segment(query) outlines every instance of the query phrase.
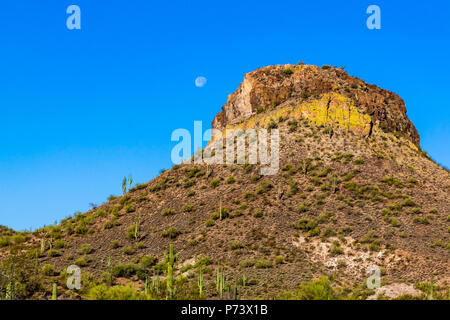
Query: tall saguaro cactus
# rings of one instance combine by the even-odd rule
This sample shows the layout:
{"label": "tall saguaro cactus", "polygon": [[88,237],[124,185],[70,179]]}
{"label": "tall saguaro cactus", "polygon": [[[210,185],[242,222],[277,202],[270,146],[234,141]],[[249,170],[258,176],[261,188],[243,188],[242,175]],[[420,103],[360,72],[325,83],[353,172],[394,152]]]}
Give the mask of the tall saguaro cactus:
{"label": "tall saguaro cactus", "polygon": [[122,183],[122,188],[123,194],[125,194],[127,190],[127,179],[128,178],[124,177]]}
{"label": "tall saguaro cactus", "polygon": [[203,277],[203,270],[204,269],[200,268],[199,273],[198,285],[199,291],[199,296],[202,297],[203,293],[204,282]]}
{"label": "tall saguaro cactus", "polygon": [[220,266],[220,262],[217,267],[216,282],[216,288],[219,295],[219,298],[222,299],[225,288],[225,276],[224,272],[223,267]]}
{"label": "tall saguaro cactus", "polygon": [[174,277],[173,273],[174,265],[177,259],[178,255],[174,255],[173,244],[172,242],[169,247],[169,252],[165,254],[165,259],[167,263],[167,277],[166,281],[167,291],[167,298],[171,300],[174,296],[176,292],[176,288],[174,285]]}

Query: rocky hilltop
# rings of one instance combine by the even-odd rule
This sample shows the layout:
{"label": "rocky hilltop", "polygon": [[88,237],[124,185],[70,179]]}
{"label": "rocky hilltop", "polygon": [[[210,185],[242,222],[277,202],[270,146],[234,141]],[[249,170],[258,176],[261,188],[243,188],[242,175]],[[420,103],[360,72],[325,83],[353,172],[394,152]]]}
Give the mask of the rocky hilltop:
{"label": "rocky hilltop", "polygon": [[[212,123],[212,128],[223,129],[229,125],[234,125],[251,117],[257,113],[278,106],[282,107],[307,102],[326,95],[327,99],[317,112],[323,117],[322,122],[331,124],[339,120],[335,117],[340,117],[344,121],[351,121],[351,115],[353,111],[370,116],[366,118],[371,122],[363,124],[369,127],[376,125],[385,130],[398,133],[410,139],[415,145],[419,146],[420,140],[418,132],[412,123],[407,117],[405,103],[397,94],[366,83],[360,79],[348,75],[344,70],[335,68],[322,68],[312,65],[293,65],[268,66],[246,74],[244,80],[236,91],[228,97],[227,103],[222,107],[222,111],[215,117]],[[334,103],[333,97],[336,93],[349,100],[348,108],[330,113],[329,106]],[[367,135],[371,134],[370,130],[364,130]]]}
{"label": "rocky hilltop", "polygon": [[[35,299],[184,299],[361,299],[390,298],[449,299],[450,261],[450,174],[420,149],[418,132],[406,115],[405,103],[396,94],[365,83],[340,69],[307,65],[284,65],[266,67],[247,74],[236,92],[232,94],[212,123],[215,129],[256,128],[278,129],[280,136],[280,169],[276,175],[261,176],[259,164],[231,165],[176,165],[149,182],[136,185],[121,196],[112,196],[97,208],[65,218],[60,223],[30,232],[18,232],[0,227],[0,298]],[[68,289],[67,282],[70,276],[66,271],[71,264],[81,267],[81,289]],[[376,266],[381,278],[381,288],[367,288],[366,281]]]}

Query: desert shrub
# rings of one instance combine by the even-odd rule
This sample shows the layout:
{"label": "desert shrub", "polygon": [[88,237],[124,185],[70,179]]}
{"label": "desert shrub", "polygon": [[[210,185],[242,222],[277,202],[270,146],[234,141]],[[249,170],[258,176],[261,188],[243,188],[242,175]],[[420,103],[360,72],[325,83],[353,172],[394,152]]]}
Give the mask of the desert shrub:
{"label": "desert shrub", "polygon": [[10,245],[11,244],[11,240],[9,236],[2,236],[4,237],[0,237],[0,247],[5,247]]}
{"label": "desert shrub", "polygon": [[296,131],[296,130],[298,126],[298,124],[296,120],[290,120],[289,122],[288,120],[289,132],[293,133],[292,132]]}
{"label": "desert shrub", "polygon": [[251,201],[255,199],[255,195],[251,192],[250,191],[246,191],[243,193],[243,197],[247,200],[250,200]]}
{"label": "desert shrub", "polygon": [[81,247],[78,251],[79,254],[84,255],[91,254],[94,250],[91,244],[86,243],[81,246]]}
{"label": "desert shrub", "polygon": [[166,216],[173,215],[175,214],[175,210],[170,208],[165,208],[167,209],[163,209],[161,213],[161,215]]}
{"label": "desert shrub", "polygon": [[234,240],[232,241],[230,241],[229,245],[232,250],[235,250],[239,249],[244,248],[244,246],[240,241]]}
{"label": "desert shrub", "polygon": [[110,246],[112,249],[116,249],[120,247],[120,242],[117,240],[112,240]]}
{"label": "desert shrub", "polygon": [[78,235],[83,235],[87,233],[88,231],[87,227],[83,224],[81,224],[83,223],[79,224],[75,227],[74,232]]}
{"label": "desert shrub", "polygon": [[41,271],[42,274],[48,276],[54,276],[55,274],[55,267],[53,265],[49,264],[46,264],[42,266]]}
{"label": "desert shrub", "polygon": [[294,73],[294,72],[291,68],[287,68],[283,70],[283,72],[282,70],[283,74],[288,75],[290,75]]}
{"label": "desert shrub", "polygon": [[261,269],[272,268],[273,266],[271,261],[266,259],[259,259],[255,261],[255,267],[259,269]]}
{"label": "desert shrub", "polygon": [[338,243],[334,243],[330,249],[330,254],[334,256],[335,255],[339,255],[344,254],[344,250],[340,247]]}
{"label": "desert shrub", "polygon": [[229,216],[231,217],[229,218],[233,218],[238,217],[243,215],[243,214],[242,210],[238,209],[233,211],[232,211]]}
{"label": "desert shrub", "polygon": [[125,286],[117,285],[109,288],[105,285],[101,284],[103,285],[98,285],[91,288],[88,293],[87,296],[89,300],[143,300],[146,298],[144,294],[134,290],[131,285]]}
{"label": "desert shrub", "polygon": [[337,296],[331,285],[330,279],[325,277],[309,282],[303,283],[296,292],[295,299],[304,300],[329,300],[336,299]]}
{"label": "desert shrub", "polygon": [[206,227],[210,227],[214,226],[215,222],[213,219],[209,219],[205,221],[205,225]]}
{"label": "desert shrub", "polygon": [[272,183],[268,180],[263,180],[259,185],[257,189],[256,188],[256,193],[259,194],[260,194],[264,193],[268,191],[273,187]]}
{"label": "desert shrub", "polygon": [[69,246],[69,243],[66,241],[60,239],[56,239],[58,240],[55,240],[54,245],[55,248],[60,249],[65,248]]}
{"label": "desert shrub", "polygon": [[271,120],[268,125],[267,128],[269,130],[275,129],[279,127],[278,126],[273,120]]}
{"label": "desert shrub", "polygon": [[182,208],[183,211],[186,212],[192,212],[196,210],[196,207],[192,204],[185,204]]}
{"label": "desert shrub", "polygon": [[426,217],[421,218],[419,217],[415,217],[413,220],[414,223],[418,224],[422,224],[426,225],[430,224],[430,222],[428,218]]}
{"label": "desert shrub", "polygon": [[112,228],[116,225],[115,224],[113,221],[109,220],[110,221],[105,222],[103,226],[104,229],[107,230]]}
{"label": "desert shrub", "polygon": [[220,180],[218,179],[214,179],[210,182],[210,186],[213,188],[215,188],[219,186],[220,182]]}
{"label": "desert shrub", "polygon": [[104,217],[108,214],[107,213],[104,209],[100,209],[96,211],[96,215],[99,217]]}
{"label": "desert shrub", "polygon": [[245,268],[253,267],[255,264],[255,260],[251,259],[246,259],[242,261],[240,265]]}
{"label": "desert shrub", "polygon": [[402,188],[403,186],[402,182],[391,175],[391,176],[381,179],[381,183],[382,182],[391,186],[396,186],[394,187]]}
{"label": "desert shrub", "polygon": [[285,257],[281,256],[277,256],[274,258],[274,262],[276,265],[283,264],[285,260]]}
{"label": "desert shrub", "polygon": [[136,238],[136,229],[137,225],[136,224],[132,224],[134,225],[131,225],[127,228],[126,237],[129,240],[135,240]]}
{"label": "desert shrub", "polygon": [[122,248],[122,252],[127,255],[133,255],[135,253],[135,249],[134,251],[133,247],[129,246],[126,246]]}
{"label": "desert shrub", "polygon": [[193,179],[188,179],[186,178],[183,183],[184,188],[188,188],[195,185],[195,180]]}
{"label": "desert shrub", "polygon": [[397,218],[393,217],[388,217],[386,218],[386,222],[387,222],[394,227],[400,227],[400,222]]}
{"label": "desert shrub", "polygon": [[229,176],[226,180],[227,185],[228,184],[232,184],[236,182],[236,180],[233,176]]}
{"label": "desert shrub", "polygon": [[157,258],[152,256],[146,255],[145,255],[141,258],[140,262],[143,268],[149,268],[157,264]]}
{"label": "desert shrub", "polygon": [[58,250],[54,249],[50,249],[47,253],[48,256],[51,257],[56,257],[61,256],[61,252]]}
{"label": "desert shrub", "polygon": [[129,278],[136,274],[140,269],[137,265],[131,264],[118,264],[113,266],[112,270],[112,274],[114,277],[118,277]]}
{"label": "desert shrub", "polygon": [[76,265],[79,267],[86,267],[88,265],[89,261],[84,255],[83,257],[81,257],[75,260],[74,263]]}
{"label": "desert shrub", "polygon": [[171,227],[165,231],[163,231],[161,235],[166,238],[174,239],[178,237],[181,233],[179,229],[172,227]]}
{"label": "desert shrub", "polygon": [[253,212],[253,216],[256,218],[259,218],[263,216],[263,211],[260,209],[258,209]]}
{"label": "desert shrub", "polygon": [[135,210],[134,206],[130,204],[128,204],[125,208],[125,212],[128,213],[134,212]]}
{"label": "desert shrub", "polygon": [[308,211],[309,209],[309,204],[305,203],[302,204],[297,207],[297,212],[299,213],[303,213]]}
{"label": "desert shrub", "polygon": [[135,244],[135,248],[139,250],[144,249],[147,247],[144,242],[140,241],[141,242],[138,242]]}

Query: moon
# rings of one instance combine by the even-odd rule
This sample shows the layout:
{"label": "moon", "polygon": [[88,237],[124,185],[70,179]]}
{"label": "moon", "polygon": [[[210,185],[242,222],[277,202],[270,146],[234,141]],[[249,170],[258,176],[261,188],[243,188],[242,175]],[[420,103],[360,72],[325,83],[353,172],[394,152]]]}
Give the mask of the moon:
{"label": "moon", "polygon": [[207,80],[205,77],[201,76],[200,76],[195,79],[195,83],[196,87],[202,87],[206,84]]}

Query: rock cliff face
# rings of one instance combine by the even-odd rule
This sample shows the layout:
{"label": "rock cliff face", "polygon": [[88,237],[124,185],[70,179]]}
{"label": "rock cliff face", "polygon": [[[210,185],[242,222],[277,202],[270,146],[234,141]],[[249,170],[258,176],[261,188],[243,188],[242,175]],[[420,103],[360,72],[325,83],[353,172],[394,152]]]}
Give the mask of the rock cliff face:
{"label": "rock cliff face", "polygon": [[[315,106],[315,119],[319,115],[326,118],[321,122],[351,127],[349,126],[353,113],[363,120],[358,120],[364,128],[358,132],[370,135],[373,126],[377,126],[383,130],[399,134],[407,138],[419,147],[420,138],[416,129],[412,123],[407,117],[405,103],[397,94],[366,83],[360,79],[350,76],[343,69],[329,68],[321,68],[311,65],[279,65],[265,67],[246,74],[244,80],[236,91],[228,97],[227,103],[222,107],[222,111],[216,116],[212,123],[213,128],[221,129],[238,124],[258,113],[277,108],[283,108],[288,106],[295,108],[304,105]],[[310,117],[312,113],[302,112],[301,116]],[[343,121],[335,121],[338,113]],[[336,114],[333,118],[331,111]]]}

